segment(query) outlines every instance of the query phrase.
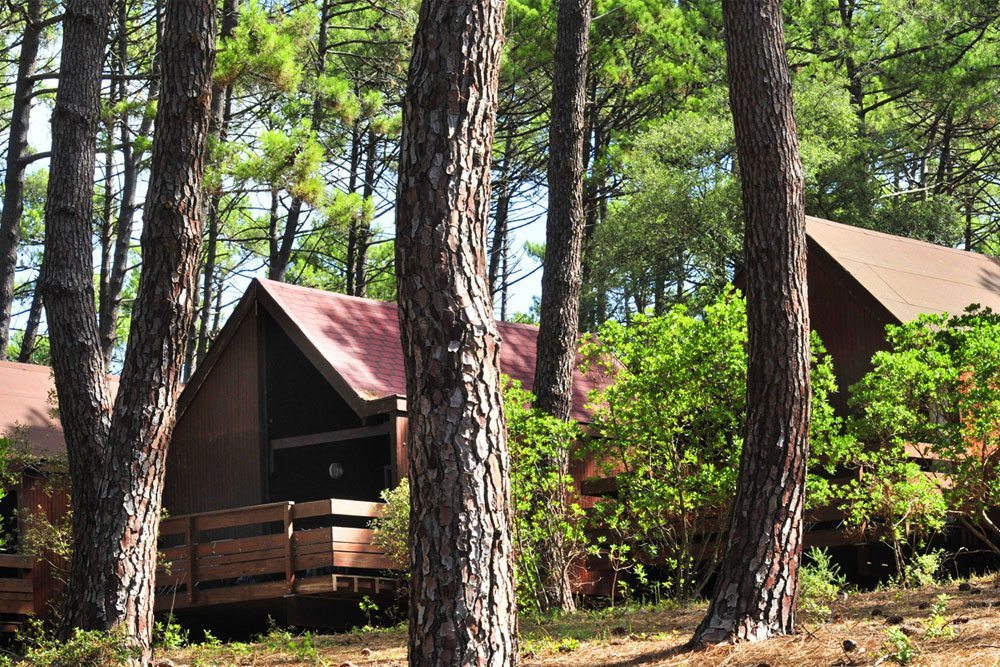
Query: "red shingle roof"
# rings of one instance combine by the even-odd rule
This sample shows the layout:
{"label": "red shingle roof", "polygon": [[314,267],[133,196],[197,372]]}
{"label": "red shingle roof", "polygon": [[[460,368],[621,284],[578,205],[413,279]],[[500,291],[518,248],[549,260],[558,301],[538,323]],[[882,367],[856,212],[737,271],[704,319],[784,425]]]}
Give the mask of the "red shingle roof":
{"label": "red shingle roof", "polygon": [[[261,279],[258,283],[315,347],[323,358],[364,401],[406,395],[404,362],[398,325],[397,306],[393,303],[376,301]],[[501,371],[521,382],[524,388],[531,390],[536,357],[537,327],[531,325],[497,322],[502,337],[501,354]],[[585,409],[588,392],[597,386],[595,379],[576,372],[574,379],[574,419],[588,421],[590,412]]]}
{"label": "red shingle roof", "polygon": [[973,302],[1000,312],[1000,259],[917,240],[873,231],[806,216],[807,235],[835,260],[894,316],[901,322],[912,321],[918,314],[944,312],[960,315]]}

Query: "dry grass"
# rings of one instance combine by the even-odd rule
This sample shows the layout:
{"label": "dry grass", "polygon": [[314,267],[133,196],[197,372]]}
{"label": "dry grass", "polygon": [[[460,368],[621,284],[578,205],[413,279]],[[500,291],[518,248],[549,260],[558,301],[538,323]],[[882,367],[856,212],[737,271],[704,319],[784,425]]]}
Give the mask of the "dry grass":
{"label": "dry grass", "polygon": [[[798,634],[761,643],[687,651],[683,648],[705,609],[700,604],[674,610],[620,610],[615,613],[583,613],[537,625],[526,625],[522,631],[524,666],[600,667],[646,665],[697,667],[719,666],[748,667],[863,665],[898,665],[894,651],[887,644],[887,632],[908,632],[907,640],[913,651],[912,665],[1000,667],[1000,591],[991,580],[974,580],[971,590],[959,590],[958,583],[907,591],[891,590],[853,595],[833,606],[834,619],[825,624],[804,622]],[[300,646],[303,640],[276,635],[254,644],[194,648],[164,654],[177,665],[239,665],[271,666],[344,665],[383,667],[405,664],[405,631],[397,629],[308,637],[311,648]],[[945,633],[955,636],[934,638],[927,636],[932,610],[928,607],[943,593],[949,596],[944,617]],[[854,642],[858,647],[848,654],[843,649],[845,639]]]}

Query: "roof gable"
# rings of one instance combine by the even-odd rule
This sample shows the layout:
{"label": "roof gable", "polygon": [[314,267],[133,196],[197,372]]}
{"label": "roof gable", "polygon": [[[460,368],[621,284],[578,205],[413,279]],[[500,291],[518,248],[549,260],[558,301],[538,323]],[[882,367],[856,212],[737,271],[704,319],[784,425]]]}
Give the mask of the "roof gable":
{"label": "roof gable", "polygon": [[[351,391],[359,402],[368,404],[391,397],[406,397],[405,369],[398,323],[397,306],[393,303],[377,301],[262,279],[255,282],[261,292],[258,298],[266,305],[269,300],[296,330],[293,340],[305,340],[319,358],[342,382],[333,383]],[[536,355],[537,326],[499,322],[497,326],[503,340],[501,348],[501,370],[530,390],[532,386]],[[597,386],[595,382],[577,370],[574,379],[573,418],[582,421],[589,421],[589,411],[585,408],[588,392]]]}
{"label": "roof gable", "polygon": [[899,321],[906,322],[923,313],[941,313],[961,314],[970,304],[978,304],[1000,311],[1000,260],[992,257],[807,216],[806,223],[808,237],[819,246]]}

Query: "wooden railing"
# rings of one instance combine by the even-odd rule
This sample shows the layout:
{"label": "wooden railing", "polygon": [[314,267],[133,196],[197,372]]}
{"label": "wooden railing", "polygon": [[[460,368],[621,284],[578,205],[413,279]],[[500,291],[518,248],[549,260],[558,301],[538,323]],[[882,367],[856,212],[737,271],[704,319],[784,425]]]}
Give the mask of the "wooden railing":
{"label": "wooden railing", "polygon": [[9,615],[25,615],[33,613],[35,609],[33,580],[32,575],[34,562],[31,557],[22,555],[0,554],[0,579],[0,614]]}
{"label": "wooden railing", "polygon": [[368,520],[381,514],[383,504],[337,499],[301,503],[284,502],[167,518],[161,523],[160,534],[161,549],[156,583],[158,609],[228,603],[298,594],[378,594],[395,589],[395,579],[382,575],[395,567],[390,559],[372,544],[372,532],[367,526]]}

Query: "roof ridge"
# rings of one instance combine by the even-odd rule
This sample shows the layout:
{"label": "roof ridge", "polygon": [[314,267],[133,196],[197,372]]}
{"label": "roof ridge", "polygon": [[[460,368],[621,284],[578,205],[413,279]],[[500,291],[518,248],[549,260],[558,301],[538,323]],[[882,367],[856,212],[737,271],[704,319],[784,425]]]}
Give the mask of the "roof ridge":
{"label": "roof ridge", "polygon": [[1000,256],[987,255],[983,253],[947,246],[932,242],[888,233],[863,227],[838,222],[816,216],[806,215],[806,220],[849,230],[856,233],[890,239],[896,242],[903,242],[942,251],[946,251],[959,254],[965,257],[972,257],[989,261],[995,264],[1000,264]]}
{"label": "roof ridge", "polygon": [[47,365],[9,360],[0,360],[0,366],[6,366],[14,368],[18,368],[24,370],[39,372],[47,371],[51,372],[52,367]]}
{"label": "roof ridge", "polygon": [[[289,288],[308,292],[321,294],[327,297],[359,302],[386,307],[397,307],[396,302],[355,296],[320,288],[288,283],[265,278],[256,278],[266,290],[275,285],[279,290]],[[538,325],[529,323],[506,321],[495,318],[494,321],[499,325],[524,328],[537,331]]]}
{"label": "roof ridge", "polygon": [[392,301],[387,301],[365,297],[350,295],[320,288],[273,280],[266,278],[255,278],[266,290],[274,286],[279,289],[290,289],[303,291],[313,293],[321,294],[327,297],[362,302],[377,305],[396,307],[396,303]]}

